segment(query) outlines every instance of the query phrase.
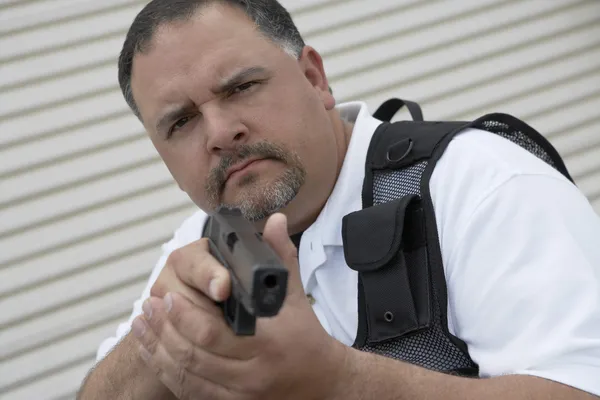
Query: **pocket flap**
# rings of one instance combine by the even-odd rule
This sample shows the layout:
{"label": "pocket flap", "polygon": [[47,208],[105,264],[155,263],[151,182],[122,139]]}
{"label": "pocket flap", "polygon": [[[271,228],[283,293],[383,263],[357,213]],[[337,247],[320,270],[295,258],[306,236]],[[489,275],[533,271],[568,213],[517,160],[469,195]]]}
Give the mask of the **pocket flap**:
{"label": "pocket flap", "polygon": [[419,199],[419,195],[409,195],[398,199],[351,213],[343,217],[342,226],[343,245],[346,262],[350,268],[359,272],[374,271],[386,265],[398,252],[402,244],[403,227],[407,208],[411,203]]}

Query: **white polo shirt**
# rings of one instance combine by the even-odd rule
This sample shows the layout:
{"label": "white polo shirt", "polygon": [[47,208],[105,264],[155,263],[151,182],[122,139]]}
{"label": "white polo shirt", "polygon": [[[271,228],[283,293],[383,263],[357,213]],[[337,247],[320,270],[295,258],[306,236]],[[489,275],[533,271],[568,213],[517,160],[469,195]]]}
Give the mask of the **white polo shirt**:
{"label": "white polo shirt", "polygon": [[[436,167],[429,184],[436,215],[448,292],[448,315],[449,331],[467,343],[470,356],[479,366],[482,378],[509,374],[530,374],[560,382],[600,396],[600,219],[580,191],[559,173],[523,149],[492,133],[470,128],[453,139]],[[370,115],[364,102],[353,102],[338,106],[342,116],[355,123],[347,154],[335,188],[317,219],[302,235],[299,250],[301,276],[305,291],[315,298],[313,309],[326,332],[349,346],[354,342],[357,329],[357,273],[349,268],[345,262],[342,246],[341,226],[344,215],[361,209],[361,194],[366,156],[370,140],[380,122]],[[199,210],[186,220],[176,232],[172,240],[163,245],[163,253],[153,271],[146,288],[135,303],[129,320],[119,325],[115,336],[103,341],[98,351],[98,361],[129,331],[133,319],[142,313],[141,306],[164,265],[170,252],[200,238],[206,214]]]}

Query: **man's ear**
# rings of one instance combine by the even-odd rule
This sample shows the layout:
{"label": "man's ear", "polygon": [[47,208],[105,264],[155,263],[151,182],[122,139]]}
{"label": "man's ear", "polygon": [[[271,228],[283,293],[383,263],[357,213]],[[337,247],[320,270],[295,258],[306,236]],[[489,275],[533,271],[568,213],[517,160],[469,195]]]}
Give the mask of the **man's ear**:
{"label": "man's ear", "polygon": [[300,65],[302,66],[305,76],[312,85],[319,93],[326,109],[331,111],[335,106],[335,100],[332,94],[324,68],[322,57],[320,55],[315,49],[309,46],[305,46],[303,49],[299,58]]}

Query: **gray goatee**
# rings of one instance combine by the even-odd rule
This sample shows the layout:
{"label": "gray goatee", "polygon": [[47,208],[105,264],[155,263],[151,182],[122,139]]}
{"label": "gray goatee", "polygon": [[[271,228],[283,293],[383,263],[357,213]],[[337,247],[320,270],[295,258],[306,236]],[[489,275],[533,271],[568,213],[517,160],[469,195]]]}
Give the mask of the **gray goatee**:
{"label": "gray goatee", "polygon": [[[246,219],[252,221],[256,221],[264,219],[283,208],[292,201],[305,181],[306,171],[297,154],[278,145],[264,141],[252,144],[242,145],[237,148],[236,154],[223,156],[218,165],[210,173],[205,188],[207,199],[211,208],[216,209],[219,205],[239,208]],[[283,163],[285,167],[283,174],[267,184],[261,184],[260,177],[255,174],[248,174],[241,179],[235,189],[237,193],[235,202],[226,203],[221,200],[226,181],[226,171],[233,165],[250,158],[272,159]]]}

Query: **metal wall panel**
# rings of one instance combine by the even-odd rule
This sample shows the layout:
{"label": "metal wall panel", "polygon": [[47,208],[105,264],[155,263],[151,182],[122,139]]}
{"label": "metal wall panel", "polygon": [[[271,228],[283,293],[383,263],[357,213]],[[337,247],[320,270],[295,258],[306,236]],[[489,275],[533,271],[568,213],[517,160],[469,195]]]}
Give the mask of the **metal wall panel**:
{"label": "metal wall panel", "polygon": [[[139,296],[163,244],[194,207],[177,188],[121,96],[116,79],[116,59],[129,24],[145,2],[133,0],[0,0],[0,399],[72,399],[84,375],[92,364],[99,341],[113,333],[117,324],[128,317],[134,299]],[[577,183],[600,213],[600,69],[600,3],[596,0],[478,0],[460,1],[390,0],[285,0],[307,42],[321,52],[337,101],[364,99],[372,111],[387,97],[400,96],[421,102],[427,119],[471,119],[491,111],[508,112],[524,119],[548,137],[564,157]]]}

